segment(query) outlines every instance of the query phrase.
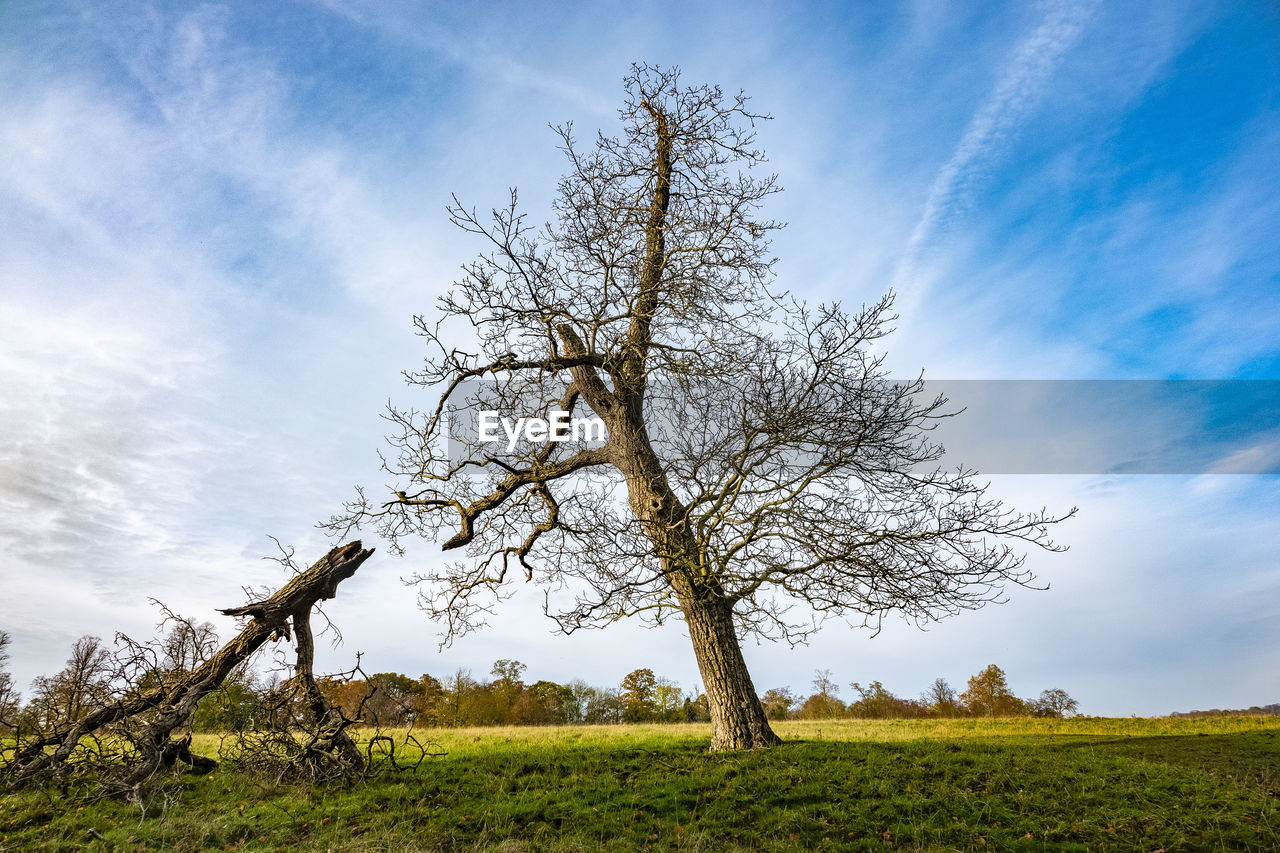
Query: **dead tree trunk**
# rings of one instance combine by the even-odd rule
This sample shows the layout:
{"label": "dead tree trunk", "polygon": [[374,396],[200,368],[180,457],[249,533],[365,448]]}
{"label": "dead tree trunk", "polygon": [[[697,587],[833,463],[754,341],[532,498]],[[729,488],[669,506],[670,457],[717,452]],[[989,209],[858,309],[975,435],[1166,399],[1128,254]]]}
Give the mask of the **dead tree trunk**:
{"label": "dead tree trunk", "polygon": [[304,745],[302,760],[323,771],[326,765],[337,770],[339,774],[357,773],[364,769],[364,761],[359,749],[346,730],[353,722],[330,704],[315,681],[313,670],[314,643],[309,620],[310,609],[293,614],[293,622],[297,651],[297,660],[294,677],[295,686],[305,700],[313,720],[313,731],[309,742]]}
{"label": "dead tree trunk", "polygon": [[[9,763],[0,769],[0,778],[12,785],[31,782],[66,764],[81,740],[111,725],[133,718],[144,720],[141,735],[133,738],[139,754],[136,762],[128,768],[123,781],[131,787],[149,778],[175,750],[172,733],[189,721],[199,700],[220,686],[233,669],[245,661],[267,641],[290,636],[289,622],[306,625],[311,608],[319,601],[334,598],[338,583],[351,576],[374,551],[364,549],[358,541],[335,548],[267,599],[247,606],[220,610],[227,615],[252,617],[252,621],[235,637],[199,667],[176,682],[106,706],[69,725],[20,745]],[[311,636],[309,626],[305,632],[307,647],[306,679],[315,687],[311,674]],[[361,755],[351,744],[357,761]],[[315,689],[320,703],[325,700]]]}

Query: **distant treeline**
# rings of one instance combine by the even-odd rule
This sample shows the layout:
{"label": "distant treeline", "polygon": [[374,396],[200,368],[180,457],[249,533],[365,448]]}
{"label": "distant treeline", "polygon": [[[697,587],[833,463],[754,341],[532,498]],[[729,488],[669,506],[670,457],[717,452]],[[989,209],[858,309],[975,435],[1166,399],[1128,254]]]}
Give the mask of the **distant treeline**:
{"label": "distant treeline", "polygon": [[[398,673],[380,673],[364,679],[325,679],[320,688],[347,715],[369,725],[447,727],[469,726],[702,722],[710,720],[706,695],[697,689],[687,691],[646,667],[629,672],[616,687],[597,687],[579,679],[562,684],[544,679],[527,684],[523,677],[526,666],[517,660],[501,659],[494,663],[487,681],[474,678],[468,669],[460,669],[442,680],[427,674],[414,679]],[[959,694],[941,677],[916,700],[896,696],[876,680],[867,685],[852,683],[853,699],[846,703],[838,696],[839,688],[828,670],[816,672],[811,695],[796,695],[788,688],[772,688],[760,698],[770,719],[790,719],[1033,716],[1060,717],[1074,714],[1079,704],[1060,688],[1043,691],[1037,699],[1020,699],[1010,691],[1004,672],[994,663],[969,679],[967,689]]]}
{"label": "distant treeline", "polygon": [[[442,679],[426,674],[414,678],[392,672],[320,679],[321,690],[347,717],[366,725],[389,727],[420,726],[425,727],[702,722],[709,720],[708,700],[699,688],[689,690],[645,667],[628,673],[617,686],[595,687],[578,678],[563,684],[548,680],[526,681],[526,665],[514,659],[495,660],[486,680],[463,668]],[[1002,669],[992,663],[968,679],[966,689],[959,693],[939,677],[917,698],[898,697],[878,681],[850,683],[850,701],[845,701],[830,670],[816,671],[810,694],[799,694],[786,687],[767,689],[759,699],[771,719],[898,718],[1023,716],[1060,717],[1075,715],[1079,704],[1061,688],[1046,689],[1033,699],[1015,696]],[[57,674],[36,678],[27,701],[18,693],[6,668],[10,636],[0,630],[0,726],[45,729],[78,719],[112,699],[139,689],[169,673],[192,670],[219,646],[212,625],[183,623],[161,642],[155,671],[131,682],[120,680],[121,666],[112,650],[97,638],[85,636],[76,642],[65,667]],[[243,666],[200,703],[191,724],[198,731],[233,731],[257,728],[283,709],[292,691],[279,673],[260,674]],[[1247,708],[1173,713],[1170,717],[1203,717],[1280,715],[1280,703]]]}
{"label": "distant treeline", "polygon": [[[628,673],[616,687],[597,687],[578,679],[563,684],[547,680],[525,681],[526,665],[514,659],[495,660],[487,680],[477,679],[465,668],[441,679],[425,673],[416,678],[389,672],[357,677],[321,678],[319,688],[348,718],[367,725],[387,727],[453,727],[470,726],[703,722],[710,720],[707,698],[700,689],[689,690],[645,667]],[[1044,690],[1036,699],[1020,699],[1010,690],[1004,672],[993,663],[969,679],[965,691],[957,693],[943,678],[936,679],[918,699],[898,697],[877,681],[851,683],[852,699],[845,703],[830,670],[816,671],[811,695],[799,695],[784,687],[769,689],[759,698],[770,719],[886,718],[1032,716],[1059,717],[1075,714],[1077,702],[1061,689]],[[66,667],[54,675],[35,678],[29,698],[23,703],[4,668],[9,636],[0,631],[0,723],[44,730],[76,720],[112,699],[198,665],[219,645],[211,625],[184,623],[162,642],[153,672],[124,683],[119,662],[97,637],[83,637],[75,643]],[[244,666],[227,678],[220,689],[201,701],[191,722],[199,731],[232,731],[256,728],[292,701],[288,682],[275,672],[263,676]]]}
{"label": "distant treeline", "polygon": [[1216,717],[1241,716],[1280,716],[1280,702],[1261,706],[1252,706],[1247,709],[1230,709],[1194,710],[1187,712],[1173,712],[1168,716],[1173,717],[1199,718]]}

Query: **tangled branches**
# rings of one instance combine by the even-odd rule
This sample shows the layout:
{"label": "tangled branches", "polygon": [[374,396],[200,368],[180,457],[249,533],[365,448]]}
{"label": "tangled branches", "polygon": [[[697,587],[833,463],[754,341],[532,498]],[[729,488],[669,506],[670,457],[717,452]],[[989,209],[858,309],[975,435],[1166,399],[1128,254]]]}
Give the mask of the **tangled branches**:
{"label": "tangled branches", "polygon": [[169,768],[207,769],[217,762],[192,753],[188,727],[200,701],[214,692],[269,640],[296,639],[297,661],[288,685],[303,701],[308,724],[287,754],[298,773],[312,779],[362,773],[365,758],[345,730],[353,723],[329,705],[317,686],[313,674],[314,643],[309,614],[318,601],[335,597],[338,584],[352,575],[373,552],[354,542],[335,548],[272,595],[245,606],[221,610],[224,614],[249,618],[237,637],[217,649],[211,630],[167,613],[179,626],[167,642],[141,644],[119,635],[120,650],[113,656],[92,638],[77,644],[64,683],[49,685],[67,695],[68,702],[50,704],[51,711],[18,726],[0,754],[0,782],[12,787],[93,781],[105,793],[140,797],[142,789]]}

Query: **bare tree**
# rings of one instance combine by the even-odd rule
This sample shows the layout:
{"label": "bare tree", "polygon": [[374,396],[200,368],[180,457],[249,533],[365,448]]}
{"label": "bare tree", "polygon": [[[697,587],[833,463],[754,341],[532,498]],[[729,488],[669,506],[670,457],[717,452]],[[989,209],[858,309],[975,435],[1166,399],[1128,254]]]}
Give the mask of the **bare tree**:
{"label": "bare tree", "polygon": [[77,722],[110,699],[110,684],[113,664],[110,651],[98,637],[85,635],[74,642],[71,654],[62,670],[53,676],[40,676],[35,679],[28,711],[38,725],[49,728]]}
{"label": "bare tree", "polygon": [[11,637],[7,631],[0,630],[0,732],[9,729],[15,728],[21,697],[13,682],[12,676],[7,670]]}
{"label": "bare tree", "polygon": [[930,713],[935,716],[950,717],[959,716],[961,709],[960,701],[955,691],[945,678],[938,677],[921,696],[921,703],[928,708]]}
{"label": "bare tree", "polygon": [[1059,718],[1075,715],[1080,704],[1064,690],[1060,688],[1052,688],[1042,691],[1038,699],[1028,702],[1029,709],[1035,716]]}
{"label": "bare tree", "polygon": [[166,610],[172,624],[161,644],[162,664],[166,669],[175,672],[190,672],[206,662],[217,650],[220,644],[215,627],[207,621],[199,622],[178,617]]}
{"label": "bare tree", "polygon": [[821,696],[835,698],[839,692],[839,688],[833,677],[831,669],[815,669],[812,684],[816,692]]}
{"label": "bare tree", "polygon": [[[768,235],[780,225],[757,215],[762,202],[779,189],[775,176],[756,174],[764,156],[754,142],[755,114],[744,95],[725,95],[717,86],[681,86],[677,72],[637,66],[626,79],[621,134],[581,146],[569,126],[558,129],[569,168],[559,185],[555,222],[534,228],[511,202],[487,218],[453,200],[452,221],[489,245],[440,303],[440,322],[414,317],[431,350],[424,368],[407,379],[440,395],[425,411],[390,409],[394,498],[372,501],[363,492],[329,523],[337,531],[374,520],[394,547],[408,537],[444,538],[444,550],[467,548],[469,558],[419,575],[423,608],[444,623],[446,640],[479,626],[516,572],[547,586],[547,611],[566,633],[636,615],[655,624],[678,614],[689,632],[710,705],[713,750],[776,744],[739,648],[743,633],[801,641],[827,614],[846,614],[874,627],[891,610],[922,621],[998,599],[1004,584],[1029,582],[1017,544],[1051,547],[1049,513],[1020,514],[989,498],[970,470],[942,470],[927,430],[946,414],[944,399],[922,399],[922,381],[892,382],[869,346],[887,334],[892,296],[851,314],[837,305],[810,307],[773,291]],[[492,409],[508,418],[595,417],[607,427],[607,441],[593,443],[574,430],[567,441],[543,441],[543,428],[525,429],[525,443],[490,444],[458,426],[467,407]],[[474,353],[456,346],[467,335],[475,335]]]}

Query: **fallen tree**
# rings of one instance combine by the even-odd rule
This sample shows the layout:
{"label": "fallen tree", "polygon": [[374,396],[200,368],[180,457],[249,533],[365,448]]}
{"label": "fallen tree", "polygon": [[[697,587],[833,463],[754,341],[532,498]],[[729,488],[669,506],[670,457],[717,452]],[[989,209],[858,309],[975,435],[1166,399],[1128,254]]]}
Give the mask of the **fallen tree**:
{"label": "fallen tree", "polygon": [[0,782],[13,786],[54,781],[80,770],[88,755],[103,755],[103,749],[85,751],[82,743],[115,744],[110,761],[91,762],[108,776],[107,785],[124,792],[135,790],[162,769],[179,761],[201,769],[216,763],[190,752],[190,736],[174,736],[188,724],[200,700],[218,688],[233,670],[245,662],[267,642],[292,638],[297,644],[297,659],[290,682],[308,706],[312,724],[292,759],[300,770],[314,777],[360,773],[364,768],[364,757],[345,730],[353,723],[329,704],[315,683],[313,668],[314,644],[309,615],[318,601],[335,598],[338,583],[350,577],[373,552],[356,541],[335,548],[272,595],[249,605],[219,610],[226,615],[251,618],[238,635],[194,669],[149,688],[126,685],[119,698],[79,718],[43,732],[19,732],[6,760],[0,755]]}

